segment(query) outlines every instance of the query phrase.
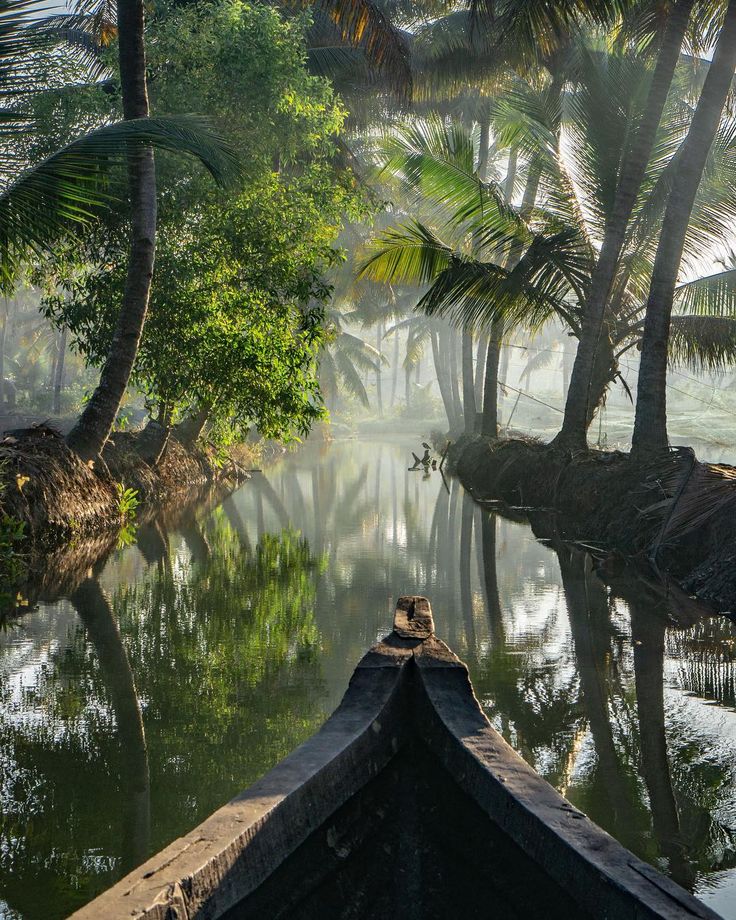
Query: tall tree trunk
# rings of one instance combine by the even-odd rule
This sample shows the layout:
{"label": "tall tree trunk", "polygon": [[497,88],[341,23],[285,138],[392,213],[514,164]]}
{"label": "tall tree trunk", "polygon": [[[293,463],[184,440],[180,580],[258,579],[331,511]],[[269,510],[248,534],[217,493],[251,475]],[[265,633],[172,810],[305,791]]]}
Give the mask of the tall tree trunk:
{"label": "tall tree trunk", "polygon": [[[518,167],[518,153],[517,148],[513,147],[510,150],[506,177],[504,181],[503,192],[505,201],[510,204],[512,202],[514,189]],[[536,198],[536,187],[533,194]]]}
{"label": "tall tree trunk", "polygon": [[61,412],[61,395],[63,388],[63,383],[68,330],[66,326],[63,326],[59,334],[57,349],[57,357],[55,366],[53,388],[53,398],[52,411],[54,415],[58,417]]}
{"label": "tall tree trunk", "polygon": [[490,341],[489,336],[483,333],[479,337],[476,354],[476,360],[474,382],[476,409],[478,413],[482,413],[483,402],[484,380],[484,375],[486,364],[486,359]]}
{"label": "tall tree trunk", "polygon": [[500,354],[502,323],[494,322],[491,333],[486,360],[483,403],[482,426],[482,435],[494,439],[498,437],[498,377]]}
{"label": "tall tree trunk", "polygon": [[54,392],[54,384],[56,377],[56,372],[59,356],[59,342],[60,334],[56,335],[55,334],[53,351],[51,361],[51,366],[48,383],[49,401],[49,409],[53,414]]}
{"label": "tall tree trunk", "polygon": [[398,333],[393,333],[394,345],[392,363],[392,373],[391,396],[390,406],[393,408],[396,402],[398,381],[399,355],[400,357],[399,344],[399,338]]}
{"label": "tall tree trunk", "polygon": [[499,390],[498,395],[498,406],[499,418],[503,407],[504,397],[502,387],[504,387],[508,379],[510,356],[511,350],[509,346],[504,347],[502,342],[499,350],[501,353],[498,377]]}
{"label": "tall tree trunk", "polygon": [[575,449],[585,449],[587,429],[595,413],[595,405],[591,413],[589,404],[592,400],[591,383],[600,341],[608,335],[606,312],[624,244],[629,223],[647,168],[695,0],[678,0],[670,14],[652,78],[645,109],[628,154],[624,156],[612,212],[604,233],[604,237],[585,306],[583,327],[569,385],[562,428],[553,443]]}
{"label": "tall tree trunk", "polygon": [[541,176],[541,165],[533,160],[528,167],[527,179],[520,209],[521,214],[525,216],[533,209],[536,202]]}
{"label": "tall tree trunk", "polygon": [[434,329],[431,333],[431,343],[433,359],[440,393],[447,418],[448,424],[450,431],[455,430],[456,426],[456,418],[455,414],[451,388],[441,350],[439,336]]}
{"label": "tall tree trunk", "polygon": [[[384,413],[383,406],[382,381],[382,374],[381,357],[376,365],[376,398],[379,417],[383,418]],[[382,358],[383,323],[379,322],[376,332],[376,348]]]}
{"label": "tall tree trunk", "polygon": [[451,328],[447,332],[451,390],[453,398],[453,402],[458,429],[461,427],[463,419],[463,405],[460,397],[459,382],[458,359],[458,336],[456,330]]}
{"label": "tall tree trunk", "polygon": [[476,427],[477,411],[475,397],[473,360],[473,341],[472,334],[468,331],[464,330],[462,334],[462,374],[463,396],[464,428],[466,434],[473,434]]}
{"label": "tall tree trunk", "polygon": [[[111,431],[131,375],[147,314],[154,263],[157,203],[154,155],[151,148],[130,152],[128,160],[128,177],[131,207],[131,237],[127,273],[121,306],[109,353],[103,366],[97,388],[67,439],[69,446],[84,459],[92,459],[100,454]],[[129,120],[149,115],[144,39],[144,0],[118,0],[117,9],[120,75],[124,117]]]}
{"label": "tall tree trunk", "polygon": [[7,296],[4,296],[3,301],[2,326],[0,330],[0,412],[5,413],[6,407],[6,386],[4,370],[5,362],[5,353],[9,321],[9,300]]}
{"label": "tall tree trunk", "polygon": [[632,447],[634,454],[639,456],[667,450],[666,387],[667,361],[671,316],[676,285],[692,210],[708,157],[719,126],[722,113],[736,69],[736,0],[730,0],[711,64],[686,138],[678,152],[679,163],[668,198],[663,225],[651,279],[643,336]]}
{"label": "tall tree trunk", "polygon": [[572,339],[567,337],[563,346],[562,367],[562,396],[563,400],[566,398],[569,387],[572,368],[574,360],[574,351],[572,345]]}
{"label": "tall tree trunk", "polygon": [[[503,322],[497,320],[492,323],[485,362],[481,431],[483,435],[494,439],[498,437],[499,396],[498,392],[499,376],[499,367],[503,330]],[[534,207],[540,178],[538,170],[530,171],[524,191],[522,211],[526,213]],[[511,204],[518,163],[516,148],[512,148],[509,157],[508,169],[504,187],[505,202]],[[518,261],[519,254],[511,253],[506,262],[506,267],[512,269]]]}

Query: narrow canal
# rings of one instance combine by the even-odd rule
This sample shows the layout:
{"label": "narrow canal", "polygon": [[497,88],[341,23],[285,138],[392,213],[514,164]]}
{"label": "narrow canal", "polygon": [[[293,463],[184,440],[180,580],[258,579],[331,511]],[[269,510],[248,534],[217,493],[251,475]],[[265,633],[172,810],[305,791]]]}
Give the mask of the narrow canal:
{"label": "narrow canal", "polygon": [[468,663],[477,694],[496,728],[545,778],[627,846],[689,887],[725,917],[736,920],[736,630],[726,619],[708,619],[686,598],[674,598],[630,572],[607,571],[604,582],[583,550],[536,539],[530,527],[480,509],[451,481],[406,471],[410,445],[356,441],[308,447],[274,465],[217,506],[205,503],[172,528],[165,519],[139,528],[137,544],[115,552],[61,598],[50,596],[0,635],[0,919],[62,918],[168,842],[191,828],[311,734],[335,707],[362,652],[390,628],[393,600],[402,593],[425,593],[432,601],[438,633]]}

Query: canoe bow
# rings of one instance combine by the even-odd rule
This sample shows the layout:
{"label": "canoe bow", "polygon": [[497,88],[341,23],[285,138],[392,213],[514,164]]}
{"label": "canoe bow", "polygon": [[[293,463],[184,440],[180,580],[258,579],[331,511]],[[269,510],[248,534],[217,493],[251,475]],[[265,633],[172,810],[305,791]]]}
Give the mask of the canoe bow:
{"label": "canoe bow", "polygon": [[[77,920],[174,920],[250,916],[274,917],[262,905],[269,878],[310,840],[318,838],[333,862],[348,858],[351,846],[329,826],[332,816],[385,770],[402,750],[419,741],[441,765],[466,798],[575,903],[583,914],[610,920],[715,920],[719,916],[683,889],[622,846],[555,791],[496,733],[476,700],[466,667],[435,634],[431,608],[427,598],[406,595],[397,601],[393,632],[366,654],[356,668],[340,706],[319,731],[253,785],[72,916]],[[421,912],[406,910],[402,916],[421,916]]]}

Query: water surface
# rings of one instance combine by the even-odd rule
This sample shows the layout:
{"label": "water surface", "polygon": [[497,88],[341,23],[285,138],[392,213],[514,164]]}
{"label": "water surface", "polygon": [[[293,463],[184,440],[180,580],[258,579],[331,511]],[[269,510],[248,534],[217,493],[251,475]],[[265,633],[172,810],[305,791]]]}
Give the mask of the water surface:
{"label": "water surface", "polygon": [[140,528],[138,544],[116,552],[62,598],[47,598],[0,637],[0,918],[63,918],[154,852],[195,825],[309,736],[336,706],[363,651],[389,630],[394,600],[402,593],[425,593],[432,601],[438,633],[468,663],[477,694],[496,728],[543,776],[623,843],[698,894],[726,917],[736,920],[736,689],[733,659],[736,630],[727,620],[703,618],[699,608],[628,571],[606,572],[604,582],[583,550],[535,538],[528,524],[505,519],[475,505],[456,482],[406,471],[411,444],[354,441],[308,447],[271,467],[215,508],[205,504],[172,528],[164,520]]}

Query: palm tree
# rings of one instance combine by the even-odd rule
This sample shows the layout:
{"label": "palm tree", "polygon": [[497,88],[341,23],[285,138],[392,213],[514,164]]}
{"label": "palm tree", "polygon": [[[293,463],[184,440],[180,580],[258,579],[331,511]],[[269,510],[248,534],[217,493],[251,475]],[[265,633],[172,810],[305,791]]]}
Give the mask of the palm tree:
{"label": "palm tree", "polygon": [[29,3],[23,0],[0,0],[0,92],[11,104],[0,116],[5,126],[2,139],[5,143],[0,166],[6,187],[0,193],[0,286],[7,296],[14,288],[20,267],[30,253],[43,253],[63,235],[92,220],[103,207],[109,207],[113,200],[104,182],[107,171],[127,155],[137,174],[146,175],[145,163],[152,162],[151,147],[190,153],[200,158],[216,179],[221,181],[238,170],[235,155],[200,119],[189,117],[150,119],[138,103],[128,107],[125,122],[102,127],[79,138],[37,163],[19,165],[19,152],[35,128],[18,107],[39,88],[39,78],[33,67],[35,55],[50,42],[50,35],[43,25],[29,20]]}
{"label": "palm tree", "polygon": [[327,310],[326,321],[329,344],[320,354],[319,363],[320,385],[328,407],[334,409],[340,385],[366,408],[371,404],[362,378],[362,373],[371,372],[377,373],[381,366],[389,363],[380,351],[358,336],[346,329],[350,318],[335,308]]}
{"label": "palm tree", "polygon": [[591,387],[601,343],[606,334],[605,315],[626,238],[626,234],[653,149],[694,4],[694,0],[674,0],[649,85],[646,103],[629,149],[623,151],[620,171],[612,210],[607,221],[601,247],[592,276],[584,313],[585,319],[568,390],[563,427],[555,440],[557,444],[581,448],[586,446],[586,432],[592,418],[591,405]]}
{"label": "palm tree", "polygon": [[638,455],[667,450],[666,391],[667,359],[671,317],[677,281],[692,213],[707,161],[721,122],[722,113],[736,70],[736,0],[730,0],[710,67],[686,138],[678,154],[678,168],[667,201],[664,223],[667,232],[662,234],[656,255],[649,292],[643,338],[635,421],[632,449]]}
{"label": "palm tree", "polygon": [[[135,362],[147,312],[154,267],[157,204],[155,167],[153,151],[150,147],[130,153],[128,163],[128,177],[131,211],[130,249],[126,281],[117,322],[108,356],[102,368],[98,386],[68,437],[66,443],[84,459],[89,460],[100,455],[114,424]],[[142,0],[117,0],[118,56],[124,119],[146,118],[149,114],[144,38],[144,6]]]}
{"label": "palm tree", "polygon": [[[465,299],[458,289],[446,299],[452,287],[451,277],[473,266],[482,266],[481,275],[490,270],[487,280],[506,278],[528,271],[528,262],[520,258],[532,237],[524,222],[508,204],[509,188],[481,181],[477,171],[478,131],[468,131],[459,125],[437,119],[428,119],[405,127],[387,140],[383,152],[383,170],[398,178],[417,195],[422,208],[446,233],[450,242],[441,241],[429,226],[415,221],[389,231],[379,238],[378,250],[363,267],[363,272],[376,280],[419,283],[430,282],[431,287],[419,303],[419,308],[430,313],[442,312],[451,300],[456,304]],[[491,352],[485,366],[492,372],[486,377],[484,400],[484,430],[490,429],[489,414],[495,433],[496,413],[497,356]],[[478,315],[470,308],[467,313],[459,309],[453,314],[456,321],[472,328],[477,325]],[[492,318],[496,323],[491,347],[497,349],[499,323],[509,318],[498,310]],[[529,255],[539,271],[541,250],[538,245]],[[485,255],[493,255],[493,263],[482,262]]]}
{"label": "palm tree", "polygon": [[[491,183],[481,183],[462,167],[472,146],[472,133],[437,120],[428,127],[414,126],[387,143],[388,167],[421,192],[422,209],[435,226],[413,221],[383,233],[363,271],[375,279],[397,283],[415,281],[431,284],[418,308],[430,314],[451,315],[457,322],[487,328],[500,319],[510,329],[517,325],[535,330],[555,315],[575,337],[581,336],[594,257],[593,242],[607,213],[605,192],[616,170],[616,139],[625,136],[625,127],[605,105],[611,95],[602,75],[636,82],[638,70],[628,60],[591,60],[593,92],[581,93],[566,127],[575,143],[566,156],[568,166],[555,155],[544,167],[548,201],[534,210],[531,222],[503,200],[503,190]],[[635,228],[628,241],[607,342],[607,361],[599,370],[593,402],[597,407],[610,383],[618,376],[618,359],[641,341],[643,296],[651,271],[651,257],[661,222],[662,193],[672,171],[672,155],[682,130],[677,117],[659,140],[658,164],[647,172],[647,193],[638,201]],[[679,312],[671,350],[673,359],[720,367],[735,357],[736,323],[728,313],[733,311],[736,282],[732,271],[678,285],[675,297]],[[702,187],[688,234],[688,247],[702,250],[717,240],[729,221],[733,128],[723,132],[715,149],[709,181]],[[544,139],[546,131],[531,124],[530,131]],[[470,248],[466,242],[475,236],[480,244]]]}

